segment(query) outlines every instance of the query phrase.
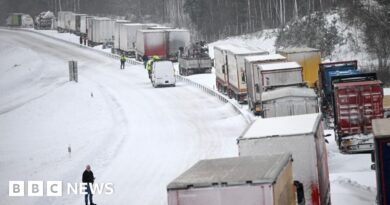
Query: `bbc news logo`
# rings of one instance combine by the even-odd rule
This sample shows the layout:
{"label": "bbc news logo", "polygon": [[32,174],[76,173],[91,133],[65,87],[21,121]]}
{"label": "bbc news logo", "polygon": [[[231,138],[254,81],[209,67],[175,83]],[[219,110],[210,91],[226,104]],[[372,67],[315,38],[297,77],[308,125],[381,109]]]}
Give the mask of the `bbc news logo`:
{"label": "bbc news logo", "polygon": [[27,183],[24,181],[9,181],[9,196],[14,197],[32,196],[39,197],[47,196],[60,197],[64,195],[64,194],[69,195],[83,195],[87,194],[87,187],[88,185],[93,195],[110,195],[114,193],[114,187],[112,183],[96,183],[92,184],[82,183],[67,183],[65,184],[61,181],[48,181],[45,183],[42,181],[27,181]]}

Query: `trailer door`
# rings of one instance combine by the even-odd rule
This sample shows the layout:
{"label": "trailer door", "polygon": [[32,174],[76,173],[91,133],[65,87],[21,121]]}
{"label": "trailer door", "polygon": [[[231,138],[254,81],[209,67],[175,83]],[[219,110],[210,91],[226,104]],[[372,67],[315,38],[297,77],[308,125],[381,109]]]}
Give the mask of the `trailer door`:
{"label": "trailer door", "polygon": [[336,111],[335,120],[344,135],[347,134],[361,133],[361,125],[360,104],[359,87],[355,86],[356,87],[345,87],[343,88],[335,86],[335,97],[337,102],[336,105]]}
{"label": "trailer door", "polygon": [[372,130],[372,119],[383,118],[383,100],[382,89],[379,85],[373,84],[375,85],[362,86],[360,96],[361,105],[362,109],[362,125],[361,131],[362,129],[364,133],[370,133]]}

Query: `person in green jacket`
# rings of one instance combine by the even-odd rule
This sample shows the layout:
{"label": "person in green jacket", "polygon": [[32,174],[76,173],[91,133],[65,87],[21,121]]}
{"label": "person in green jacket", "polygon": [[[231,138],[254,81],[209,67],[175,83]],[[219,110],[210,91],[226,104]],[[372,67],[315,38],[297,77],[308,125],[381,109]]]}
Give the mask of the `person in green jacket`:
{"label": "person in green jacket", "polygon": [[160,57],[155,55],[151,58],[151,59],[147,61],[146,65],[146,69],[148,72],[149,79],[151,79],[151,77],[153,66],[153,62],[160,60]]}
{"label": "person in green jacket", "polygon": [[126,58],[122,53],[120,60],[121,64],[120,69],[124,69],[125,67]]}

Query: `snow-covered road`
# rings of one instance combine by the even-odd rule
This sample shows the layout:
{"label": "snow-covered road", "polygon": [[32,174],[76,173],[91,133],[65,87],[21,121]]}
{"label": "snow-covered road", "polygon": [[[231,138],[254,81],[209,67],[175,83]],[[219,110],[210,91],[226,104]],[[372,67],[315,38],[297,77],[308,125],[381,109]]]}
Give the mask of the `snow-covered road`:
{"label": "snow-covered road", "polygon": [[[70,45],[27,32],[0,30],[0,194],[0,204],[83,204],[83,196],[67,195],[60,197],[8,197],[8,180],[60,180],[73,183],[80,182],[82,173],[86,164],[90,164],[96,176],[96,182],[114,183],[114,195],[103,195],[95,196],[95,201],[99,204],[166,204],[166,184],[198,160],[206,158],[237,156],[236,139],[246,126],[245,121],[229,104],[225,104],[195,88],[179,82],[176,87],[155,89],[151,85],[142,66],[129,66],[124,70],[120,70],[118,62],[110,58]],[[68,60],[77,60],[79,64],[79,83],[68,82],[68,71],[67,64]],[[69,144],[73,148],[70,156],[67,150]]]}

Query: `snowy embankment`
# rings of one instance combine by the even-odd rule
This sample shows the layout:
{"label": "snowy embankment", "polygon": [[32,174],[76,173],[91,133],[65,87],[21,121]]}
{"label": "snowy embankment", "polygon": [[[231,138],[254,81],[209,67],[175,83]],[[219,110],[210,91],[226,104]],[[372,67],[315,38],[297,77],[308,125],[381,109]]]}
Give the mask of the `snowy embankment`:
{"label": "snowy embankment", "polygon": [[[65,195],[61,197],[8,197],[8,180],[58,180],[71,183],[80,182],[82,173],[86,164],[91,164],[97,183],[113,183],[115,191],[113,195],[97,195],[94,200],[99,204],[166,204],[166,185],[181,173],[200,159],[237,156],[236,138],[246,128],[246,122],[228,103],[224,103],[194,87],[178,82],[177,87],[156,89],[152,87],[142,66],[129,66],[124,70],[120,70],[118,61],[94,52],[27,32],[0,30],[0,125],[0,204],[83,204],[83,196],[73,195]],[[67,60],[77,60],[79,67],[79,83],[68,82]],[[68,145],[72,151],[68,153]]]}

